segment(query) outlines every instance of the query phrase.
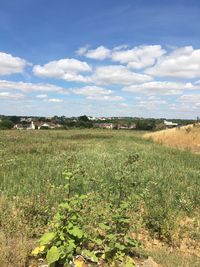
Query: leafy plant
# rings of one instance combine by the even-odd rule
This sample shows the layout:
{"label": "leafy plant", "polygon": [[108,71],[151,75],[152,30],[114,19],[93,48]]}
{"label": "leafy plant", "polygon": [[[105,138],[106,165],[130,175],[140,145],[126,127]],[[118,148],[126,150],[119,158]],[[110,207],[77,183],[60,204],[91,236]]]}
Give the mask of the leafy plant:
{"label": "leafy plant", "polygon": [[[87,260],[97,263],[101,260],[104,260],[110,263],[117,261],[126,263],[126,266],[134,266],[127,257],[132,252],[132,248],[139,246],[139,243],[132,239],[130,234],[131,230],[131,220],[129,215],[131,206],[129,202],[121,201],[121,203],[112,204],[108,205],[108,203],[101,200],[97,194],[77,195],[72,196],[71,186],[76,176],[80,172],[81,168],[80,165],[74,164],[74,158],[69,158],[68,163],[69,169],[65,169],[63,174],[66,181],[64,188],[66,191],[66,197],[63,203],[60,204],[57,212],[50,226],[50,231],[44,234],[41,238],[38,247],[33,250],[32,254],[36,256],[41,254],[45,254],[49,266],[53,266],[57,263],[63,265],[72,263],[75,256],[80,255],[80,254]],[[104,216],[102,216],[102,210],[95,209],[93,208],[99,204],[103,206]],[[74,170],[70,166],[77,166]]]}
{"label": "leafy plant", "polygon": [[[32,253],[35,256],[42,254],[46,254],[46,258],[49,265],[53,267],[56,262],[60,264],[70,264],[76,256],[81,254],[85,259],[96,263],[100,261],[100,259],[111,263],[116,260],[123,261],[125,257],[132,253],[132,249],[140,245],[136,240],[132,239],[130,234],[131,228],[131,221],[127,214],[129,207],[127,203],[122,203],[119,208],[113,207],[114,206],[106,207],[105,205],[104,209],[108,209],[107,213],[112,214],[111,217],[103,218],[99,217],[98,228],[96,228],[97,221],[92,223],[92,216],[93,211],[92,206],[94,205],[93,198],[91,195],[72,196],[67,202],[60,204],[59,209],[55,216],[53,221],[50,226],[50,231],[42,236],[39,243],[39,247],[35,248]],[[88,218],[84,217],[87,213]],[[90,227],[88,230],[88,223]],[[98,217],[97,214],[93,215]]]}

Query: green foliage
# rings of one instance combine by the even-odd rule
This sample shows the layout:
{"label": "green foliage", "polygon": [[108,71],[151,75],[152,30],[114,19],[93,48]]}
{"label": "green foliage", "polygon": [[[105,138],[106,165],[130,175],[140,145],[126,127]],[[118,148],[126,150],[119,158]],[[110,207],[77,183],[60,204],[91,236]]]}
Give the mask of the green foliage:
{"label": "green foliage", "polygon": [[[130,206],[126,203],[122,203],[119,208],[106,205],[103,207],[107,216],[105,217],[101,217],[101,211],[99,214],[97,209],[95,215],[93,207],[96,202],[96,196],[90,195],[73,196],[65,202],[59,205],[59,209],[55,215],[53,220],[50,225],[50,231],[41,237],[39,247],[33,251],[33,255],[46,254],[47,261],[50,263],[57,262],[60,264],[70,264],[75,256],[81,254],[85,259],[96,263],[103,259],[108,262],[111,263],[117,260],[122,262],[126,256],[131,254],[135,248],[141,246],[136,240],[132,239],[130,234],[132,229],[131,225],[131,221],[128,215],[130,211]],[[98,221],[93,220],[94,217],[98,217]],[[111,217],[107,215],[111,213]]]}
{"label": "green foliage", "polygon": [[0,129],[4,130],[13,128],[14,125],[12,121],[4,119],[5,120],[0,121]]}
{"label": "green foliage", "polygon": [[[31,253],[36,256],[39,254],[46,254],[46,258],[49,265],[57,262],[62,265],[71,263],[76,255],[80,254],[88,260],[97,263],[102,259],[110,263],[117,261],[123,261],[126,256],[132,254],[132,249],[140,245],[136,240],[132,239],[130,234],[132,229],[130,215],[131,207],[130,203],[125,201],[121,198],[115,203],[109,205],[105,202],[102,202],[100,196],[91,194],[83,195],[76,195],[72,196],[71,186],[76,179],[77,174],[81,173],[81,168],[80,164],[75,163],[75,157],[73,156],[68,158],[66,167],[63,173],[66,184],[59,189],[65,190],[66,196],[65,201],[59,205],[59,207],[50,226],[50,232],[44,234],[40,240],[40,246]],[[100,202],[104,209],[104,216],[102,216],[102,210],[100,210],[92,208]],[[130,156],[125,164],[134,163],[137,157]],[[132,266],[129,260],[126,263],[127,266]],[[120,192],[118,197],[121,197]]]}
{"label": "green foliage", "polygon": [[60,257],[60,253],[59,249],[55,246],[52,246],[47,252],[47,257],[46,255],[48,265],[50,265],[58,261]]}
{"label": "green foliage", "polygon": [[152,119],[144,119],[142,120],[138,120],[136,124],[136,129],[141,130],[154,130],[156,126],[156,120]]}
{"label": "green foliage", "polygon": [[[124,202],[128,203],[128,208],[123,216],[128,216],[131,227],[127,234],[130,238],[134,232],[134,237],[143,230],[148,230],[153,237],[159,238],[173,245],[180,239],[179,232],[181,231],[181,239],[185,232],[180,223],[185,221],[187,217],[191,218],[196,217],[200,204],[199,192],[200,188],[199,155],[164,147],[142,139],[142,132],[131,131],[81,130],[76,129],[67,131],[0,131],[0,190],[1,198],[5,199],[0,208],[0,223],[2,235],[9,245],[12,236],[28,236],[28,238],[38,238],[43,232],[54,232],[55,228],[51,224],[48,229],[48,223],[57,211],[65,218],[66,214],[65,206],[70,205],[68,195],[71,200],[77,195],[86,195],[87,197],[83,202],[83,207],[74,212],[82,217],[82,223],[78,219],[74,223],[84,234],[82,238],[72,237],[76,240],[90,239],[84,248],[80,246],[75,249],[74,255],[83,253],[84,249],[94,253],[100,249],[101,253],[95,254],[98,258],[102,256],[106,246],[111,245],[111,241],[100,235],[117,233],[117,219],[113,217],[117,211]],[[192,237],[198,239],[199,233],[199,227],[193,227],[189,222],[186,234],[192,233]],[[46,246],[40,246],[37,253],[47,254]],[[120,245],[127,245],[125,238],[117,235]],[[61,238],[56,236],[49,246],[60,247],[55,242]],[[117,257],[124,253],[123,247],[119,246],[120,250]],[[0,254],[0,266],[4,266],[2,259],[4,254]],[[26,250],[25,254],[29,253],[30,245],[25,245]],[[101,223],[110,229],[101,229]],[[110,247],[112,251],[105,255],[112,255],[114,248]],[[3,242],[0,246],[0,251],[3,251]],[[64,207],[57,207],[62,202]],[[133,244],[130,254],[135,249]],[[70,251],[74,243],[70,243]],[[68,173],[63,175],[63,170]],[[8,260],[12,257],[9,253]],[[133,240],[137,248],[138,244]],[[20,255],[17,251],[14,255]],[[71,235],[67,231],[67,236]],[[15,242],[11,243],[15,246]],[[121,257],[125,260],[125,256]]]}

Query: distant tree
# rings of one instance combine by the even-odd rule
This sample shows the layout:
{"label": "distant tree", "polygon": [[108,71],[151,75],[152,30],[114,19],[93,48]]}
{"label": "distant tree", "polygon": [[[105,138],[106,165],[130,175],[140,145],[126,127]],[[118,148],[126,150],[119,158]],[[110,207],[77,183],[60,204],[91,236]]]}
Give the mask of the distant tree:
{"label": "distant tree", "polygon": [[0,123],[0,129],[9,129],[13,128],[14,125],[12,121],[5,119],[6,120],[2,120]]}
{"label": "distant tree", "polygon": [[149,119],[140,119],[142,120],[138,120],[136,124],[136,129],[141,130],[154,130],[156,125],[155,120]]}
{"label": "distant tree", "polygon": [[40,117],[39,116],[38,121],[46,121],[45,117]]}
{"label": "distant tree", "polygon": [[86,115],[84,115],[77,118],[79,119],[77,120],[81,121],[86,122],[90,121]]}
{"label": "distant tree", "polygon": [[19,122],[20,122],[20,117],[15,116],[11,116],[10,118],[11,119],[9,120],[15,124]]}

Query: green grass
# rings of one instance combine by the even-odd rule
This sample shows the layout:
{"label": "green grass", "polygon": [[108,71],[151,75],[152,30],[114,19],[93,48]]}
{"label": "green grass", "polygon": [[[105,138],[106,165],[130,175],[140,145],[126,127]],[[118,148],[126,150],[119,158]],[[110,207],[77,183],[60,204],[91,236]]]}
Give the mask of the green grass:
{"label": "green grass", "polygon": [[[131,172],[123,182],[132,185],[127,188],[127,196],[135,203],[134,212],[141,212],[141,225],[148,229],[153,236],[161,239],[171,244],[179,244],[181,239],[185,236],[185,229],[190,232],[194,242],[199,242],[199,223],[197,215],[200,205],[199,193],[200,189],[200,155],[193,154],[188,151],[182,151],[165,147],[142,138],[142,132],[132,131],[90,130],[70,130],[68,131],[0,131],[0,184],[1,202],[0,209],[1,215],[0,219],[2,240],[20,236],[19,232],[23,230],[28,238],[34,238],[39,236],[54,213],[57,206],[63,199],[59,186],[63,184],[63,177],[62,173],[69,155],[75,154],[84,171],[84,175],[73,186],[74,193],[87,193],[92,191],[101,194],[108,202],[117,197],[116,175],[120,172],[119,168],[125,168],[125,163],[130,154],[138,155],[138,159]],[[188,217],[194,218],[194,225],[189,229],[185,226],[180,229],[180,223]],[[21,260],[27,252],[26,248]],[[10,217],[10,213],[14,215]]]}

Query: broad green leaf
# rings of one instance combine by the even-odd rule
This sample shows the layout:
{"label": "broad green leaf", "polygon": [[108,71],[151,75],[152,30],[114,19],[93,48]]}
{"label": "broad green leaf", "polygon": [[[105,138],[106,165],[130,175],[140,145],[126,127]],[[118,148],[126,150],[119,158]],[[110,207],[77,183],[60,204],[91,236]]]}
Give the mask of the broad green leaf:
{"label": "broad green leaf", "polygon": [[74,250],[76,247],[75,242],[74,244],[74,240],[70,239],[72,240],[69,240],[68,245],[67,243],[66,250],[67,254],[73,254]]}
{"label": "broad green leaf", "polygon": [[84,255],[82,256],[85,256],[91,260],[92,262],[96,262],[97,264],[98,260],[98,259],[94,253],[88,250],[83,250],[82,254]]}
{"label": "broad green leaf", "polygon": [[83,232],[81,229],[76,226],[75,226],[67,232],[70,232],[68,233],[74,236],[79,238],[80,240],[82,238],[84,233]]}
{"label": "broad green leaf", "polygon": [[46,233],[41,237],[40,242],[41,247],[42,245],[46,245],[49,244],[53,239],[54,241],[54,239],[56,235],[54,232],[48,232],[50,233]]}
{"label": "broad green leaf", "polygon": [[51,250],[48,250],[46,258],[47,258],[47,261],[48,265],[52,265],[50,264],[57,262],[59,260],[60,254],[59,249],[55,246],[53,246],[49,249]]}

